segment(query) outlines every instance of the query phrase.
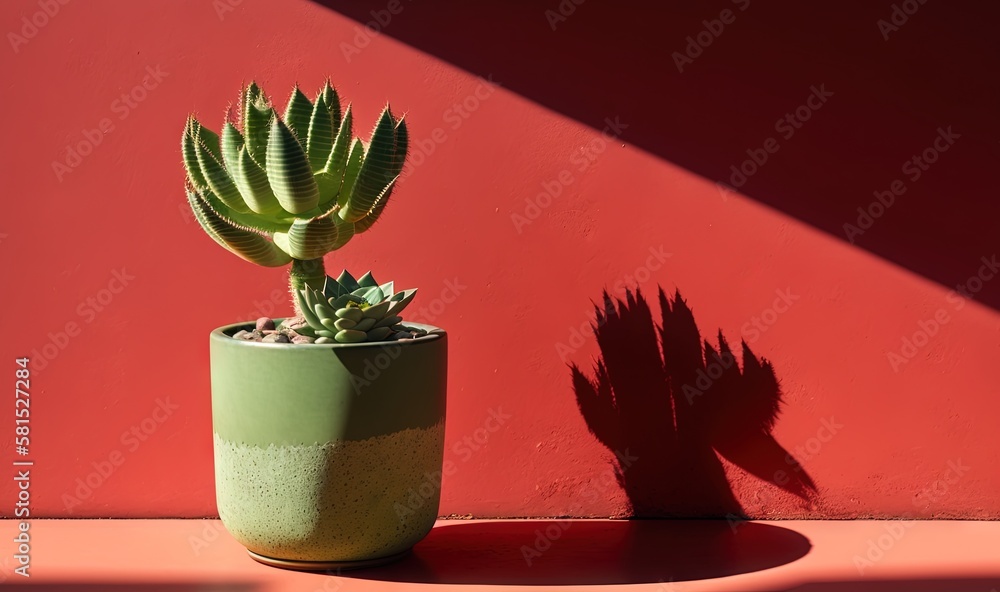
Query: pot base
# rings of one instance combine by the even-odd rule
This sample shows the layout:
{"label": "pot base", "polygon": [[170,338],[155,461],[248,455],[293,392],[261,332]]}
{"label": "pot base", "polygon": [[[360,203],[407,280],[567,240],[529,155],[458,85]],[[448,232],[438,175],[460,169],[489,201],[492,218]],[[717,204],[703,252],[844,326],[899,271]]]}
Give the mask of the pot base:
{"label": "pot base", "polygon": [[247,551],[251,558],[263,564],[273,567],[292,570],[318,572],[334,572],[339,573],[340,571],[361,569],[385,565],[400,560],[411,551],[408,549],[397,554],[371,559],[351,561],[303,561],[274,558]]}

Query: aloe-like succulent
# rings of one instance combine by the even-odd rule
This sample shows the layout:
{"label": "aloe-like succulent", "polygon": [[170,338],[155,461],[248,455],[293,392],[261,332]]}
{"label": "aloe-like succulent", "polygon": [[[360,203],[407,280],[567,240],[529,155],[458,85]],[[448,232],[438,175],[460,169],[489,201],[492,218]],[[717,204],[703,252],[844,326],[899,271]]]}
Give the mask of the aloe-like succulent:
{"label": "aloe-like succulent", "polygon": [[402,318],[400,314],[413,299],[417,290],[411,289],[395,292],[393,282],[379,285],[369,271],[357,280],[345,269],[337,279],[327,276],[322,290],[316,290],[307,285],[296,291],[296,299],[306,321],[315,335],[342,343],[391,340],[413,337],[423,331],[402,324]]}
{"label": "aloe-like succulent", "polygon": [[322,290],[325,274],[322,256],[345,245],[356,234],[368,230],[384,210],[404,165],[408,147],[408,135],[405,120],[395,118],[386,104],[367,143],[352,135],[353,118],[350,104],[342,113],[340,98],[328,80],[312,102],[297,87],[293,90],[283,117],[279,117],[262,90],[253,82],[242,91],[236,121],[225,121],[220,135],[205,127],[193,116],[189,117],[182,138],[183,159],[187,174],[187,198],[200,225],[214,241],[243,259],[264,266],[281,266],[292,262],[290,287],[293,294],[306,286]]}

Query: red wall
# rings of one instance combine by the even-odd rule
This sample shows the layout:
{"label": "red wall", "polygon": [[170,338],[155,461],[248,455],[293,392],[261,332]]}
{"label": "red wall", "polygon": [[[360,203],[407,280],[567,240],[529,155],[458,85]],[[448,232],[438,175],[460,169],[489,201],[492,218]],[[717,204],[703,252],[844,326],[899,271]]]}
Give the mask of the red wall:
{"label": "red wall", "polygon": [[[4,271],[1,349],[13,383],[16,356],[31,356],[32,503],[35,516],[214,516],[207,333],[221,324],[289,311],[283,271],[257,268],[219,249],[186,212],[178,139],[190,110],[217,128],[243,82],[255,79],[281,103],[295,81],[312,93],[329,74],[365,129],[387,99],[408,117],[414,142],[410,172],[378,227],[326,259],[330,271],[345,267],[420,288],[421,319],[451,332],[447,455],[456,469],[444,481],[442,513],[483,516],[622,515],[628,500],[609,476],[611,454],[590,435],[577,407],[568,362],[589,369],[598,350],[586,324],[604,287],[623,297],[625,286],[680,288],[706,338],[720,328],[732,343],[742,339],[774,364],[786,401],[772,436],[810,472],[818,494],[806,503],[726,463],[728,477],[747,514],[768,517],[944,516],[993,518],[1000,514],[997,416],[1000,412],[998,281],[967,299],[952,291],[998,252],[994,181],[997,154],[995,68],[979,70],[971,57],[958,67],[966,86],[926,89],[934,109],[869,71],[858,77],[837,51],[811,65],[762,65],[737,42],[767,21],[768,6],[734,4],[736,21],[681,74],[670,57],[719,10],[688,9],[663,20],[662,54],[622,66],[624,75],[645,70],[649,89],[632,78],[597,83],[575,100],[558,89],[587,87],[585,76],[620,76],[612,64],[595,63],[591,72],[571,53],[527,54],[538,80],[484,49],[469,49],[475,68],[446,39],[406,38],[429,14],[406,2],[380,35],[366,35],[356,21],[320,4],[303,1],[229,0],[70,2],[46,19],[40,2],[21,0],[0,5],[0,22],[11,35],[0,66],[6,116],[2,156],[8,184],[0,227],[0,258]],[[892,6],[866,8],[857,33],[879,62],[910,69],[906,56],[936,34],[947,35],[952,58],[967,42],[996,61],[996,43],[958,36],[950,8],[929,2],[885,42],[875,24]],[[573,48],[603,10],[587,2],[551,32],[541,7],[525,17],[525,43],[563,33]],[[852,245],[842,228],[896,178],[908,191]],[[781,146],[740,193],[720,190],[717,183],[772,136]],[[910,181],[903,163],[933,144],[937,128],[952,125],[961,136],[918,181]],[[825,82],[833,94],[790,139],[772,126]],[[13,460],[13,402],[0,407],[3,458]],[[934,334],[894,369],[889,355],[932,324]],[[902,77],[907,84],[953,70],[933,61]],[[787,58],[812,43],[804,32],[779,41]],[[619,139],[601,137],[604,117],[626,124]],[[706,79],[747,91],[704,92]],[[791,304],[771,313],[780,293],[791,294]],[[746,60],[737,76],[725,55]],[[685,98],[685,111],[668,106]]]}

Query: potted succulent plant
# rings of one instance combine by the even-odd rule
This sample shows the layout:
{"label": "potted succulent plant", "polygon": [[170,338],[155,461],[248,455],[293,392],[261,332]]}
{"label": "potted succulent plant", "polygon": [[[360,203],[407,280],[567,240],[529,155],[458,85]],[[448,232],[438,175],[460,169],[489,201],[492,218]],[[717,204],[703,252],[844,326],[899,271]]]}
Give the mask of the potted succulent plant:
{"label": "potted succulent plant", "polygon": [[[218,135],[190,116],[183,132],[182,147],[188,201],[204,231],[217,243],[247,261],[265,266],[290,266],[290,290],[296,315],[286,319],[263,319],[220,327],[210,334],[212,405],[218,511],[226,528],[259,562],[301,569],[349,568],[384,563],[399,557],[429,532],[437,516],[443,448],[447,362],[445,333],[436,327],[404,323],[401,314],[417,291],[396,291],[392,282],[379,285],[369,272],[356,279],[345,270],[336,280],[326,275],[323,257],[369,229],[384,210],[404,164],[408,144],[407,125],[385,106],[367,143],[352,136],[351,106],[342,112],[338,94],[328,81],[312,102],[296,87],[282,117],[255,83],[243,89],[235,118],[231,113]],[[418,490],[426,502],[415,508],[411,498]]]}

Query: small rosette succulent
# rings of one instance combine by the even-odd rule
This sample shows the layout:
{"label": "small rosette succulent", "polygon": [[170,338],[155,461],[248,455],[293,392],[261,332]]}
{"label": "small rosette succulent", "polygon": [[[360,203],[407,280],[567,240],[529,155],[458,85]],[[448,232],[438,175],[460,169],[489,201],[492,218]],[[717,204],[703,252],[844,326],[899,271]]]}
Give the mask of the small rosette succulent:
{"label": "small rosette succulent", "polygon": [[318,337],[325,338],[341,343],[353,343],[394,340],[414,337],[425,332],[402,324],[401,313],[415,297],[416,288],[395,292],[393,282],[379,285],[369,272],[356,280],[345,269],[337,279],[327,276],[322,292],[307,285],[295,292],[297,303],[307,324]]}

